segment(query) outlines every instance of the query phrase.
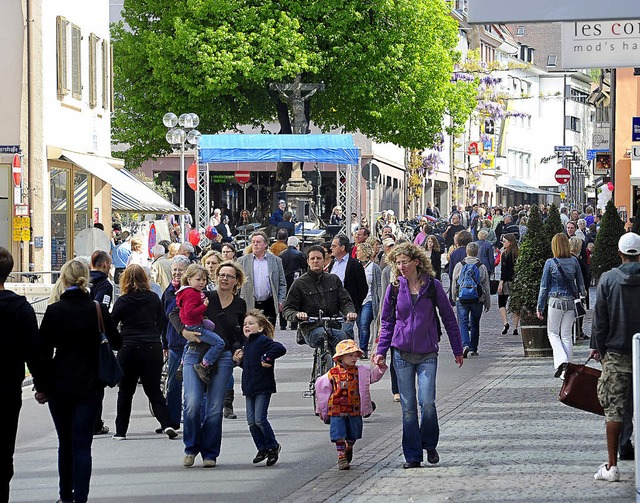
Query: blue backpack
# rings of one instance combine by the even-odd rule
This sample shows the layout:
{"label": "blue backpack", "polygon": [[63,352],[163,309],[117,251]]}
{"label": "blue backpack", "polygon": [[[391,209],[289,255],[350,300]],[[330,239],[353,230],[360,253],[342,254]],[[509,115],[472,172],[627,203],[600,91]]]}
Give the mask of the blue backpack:
{"label": "blue backpack", "polygon": [[483,292],[480,277],[480,273],[477,264],[463,261],[463,266],[457,281],[459,289],[458,299],[461,304],[469,304],[478,303]]}

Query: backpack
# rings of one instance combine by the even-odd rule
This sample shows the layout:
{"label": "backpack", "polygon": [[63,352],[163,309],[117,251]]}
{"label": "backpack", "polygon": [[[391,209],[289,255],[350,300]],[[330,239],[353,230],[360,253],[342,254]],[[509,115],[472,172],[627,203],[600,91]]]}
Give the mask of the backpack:
{"label": "backpack", "polygon": [[480,277],[480,272],[476,263],[468,263],[463,260],[463,266],[457,281],[459,289],[458,299],[461,304],[469,304],[478,303],[483,293]]}

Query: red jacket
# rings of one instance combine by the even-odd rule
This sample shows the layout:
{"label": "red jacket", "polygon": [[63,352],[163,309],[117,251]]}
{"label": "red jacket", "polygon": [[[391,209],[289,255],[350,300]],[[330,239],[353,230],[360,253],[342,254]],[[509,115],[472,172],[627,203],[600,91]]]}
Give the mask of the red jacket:
{"label": "red jacket", "polygon": [[192,287],[188,286],[183,286],[178,291],[176,295],[176,304],[179,309],[180,321],[187,326],[201,325],[203,323],[204,317],[207,307],[203,302],[205,298],[205,294],[196,290]]}

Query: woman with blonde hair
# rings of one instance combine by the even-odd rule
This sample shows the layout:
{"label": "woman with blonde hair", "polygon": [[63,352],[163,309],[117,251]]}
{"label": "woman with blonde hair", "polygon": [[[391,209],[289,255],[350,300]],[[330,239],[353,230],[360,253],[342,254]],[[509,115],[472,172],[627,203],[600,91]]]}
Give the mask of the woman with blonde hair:
{"label": "woman with blonde hair", "polygon": [[206,287],[206,290],[212,291],[216,289],[216,285],[215,284],[216,280],[215,275],[219,264],[223,262],[222,256],[220,252],[212,250],[210,250],[202,257],[201,262],[203,267],[207,270],[208,276],[208,283]]}
{"label": "woman with blonde hair", "polygon": [[547,331],[552,348],[554,360],[554,377],[562,377],[567,363],[571,361],[573,350],[572,329],[575,318],[574,305],[575,293],[585,296],[585,287],[578,260],[571,255],[569,239],[564,233],[558,233],[553,238],[551,244],[553,258],[546,261],[544,266],[537,303],[537,315],[540,320],[544,319],[543,313],[548,300]]}
{"label": "woman with blonde hair", "polygon": [[120,349],[122,339],[106,306],[92,301],[89,296],[89,268],[79,260],[72,260],[62,267],[60,279],[64,289],[58,301],[48,306],[43,318],[39,334],[41,345],[44,351],[44,366],[40,380],[36,382],[36,398],[39,403],[49,403],[49,407],[59,440],[58,455],[59,495],[61,501],[73,501],[85,503],[88,498],[92,468],[91,448],[95,424],[103,386],[98,379],[98,355],[101,342],[98,312],[102,318],[106,336],[113,349]]}
{"label": "woman with blonde hair", "polygon": [[118,359],[124,375],[119,387],[117,405],[115,440],[126,440],[131,414],[133,397],[137,389],[138,379],[142,384],[144,392],[148,398],[155,416],[163,432],[172,440],[177,434],[171,422],[167,406],[160,385],[163,362],[163,353],[161,335],[166,323],[166,318],[161,300],[150,288],[149,279],[143,268],[136,264],[132,264],[125,269],[120,279],[120,295],[114,304],[112,316],[115,323],[121,325],[123,344],[118,354]]}
{"label": "woman with blonde hair", "polygon": [[[427,460],[431,465],[440,462],[436,448],[439,440],[439,428],[435,402],[439,343],[439,320],[436,307],[444,323],[456,363],[461,367],[464,361],[460,331],[452,308],[440,282],[434,278],[433,269],[424,249],[406,242],[395,246],[387,258],[396,278],[387,289],[384,298],[381,317],[381,329],[377,352],[372,361],[377,365],[384,363],[387,351],[392,347],[403,416],[403,436],[402,443],[405,460],[403,468],[409,469],[419,467],[423,460],[423,451],[427,449]],[[419,403],[416,397],[416,378],[418,385]]]}
{"label": "woman with blonde hair", "polygon": [[169,245],[167,259],[171,260],[176,256],[180,248],[180,243],[174,242]]}
{"label": "woman with blonde hair", "polygon": [[142,253],[142,238],[136,237],[130,240],[131,249],[131,253],[127,261],[127,267],[133,264],[136,264],[142,267],[147,266],[148,262],[145,258]]}

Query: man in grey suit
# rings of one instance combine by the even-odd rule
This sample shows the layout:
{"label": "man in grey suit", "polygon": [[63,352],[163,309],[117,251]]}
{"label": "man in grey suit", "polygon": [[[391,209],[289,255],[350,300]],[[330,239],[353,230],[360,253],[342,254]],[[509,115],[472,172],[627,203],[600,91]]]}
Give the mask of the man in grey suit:
{"label": "man in grey suit", "polygon": [[248,309],[254,308],[261,309],[275,327],[277,315],[282,309],[286,296],[287,286],[282,261],[279,257],[267,252],[268,239],[265,233],[261,231],[256,231],[250,237],[251,241],[252,253],[245,255],[238,259],[238,263],[245,273],[246,280],[241,290],[240,295],[245,301]]}

